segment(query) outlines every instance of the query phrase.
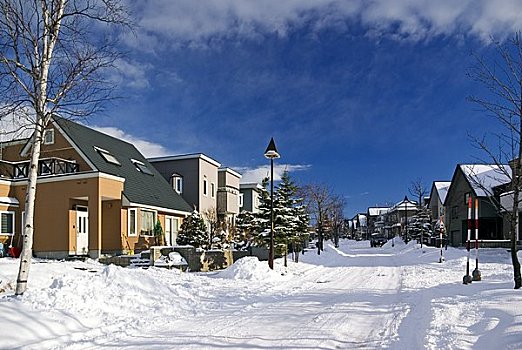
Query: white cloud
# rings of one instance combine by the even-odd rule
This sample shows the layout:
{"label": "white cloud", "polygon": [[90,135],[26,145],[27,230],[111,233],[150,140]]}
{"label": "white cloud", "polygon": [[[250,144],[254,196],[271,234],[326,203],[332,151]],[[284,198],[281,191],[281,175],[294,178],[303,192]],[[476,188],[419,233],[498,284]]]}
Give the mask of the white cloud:
{"label": "white cloud", "polygon": [[[255,168],[241,167],[234,167],[235,170],[242,174],[241,183],[260,183],[266,177],[270,177],[270,166],[266,165]],[[282,164],[274,165],[274,181],[279,181],[284,171],[292,172],[299,171],[304,171],[310,169],[311,165],[300,165]]]}
{"label": "white cloud", "polygon": [[151,0],[146,2],[138,2],[134,11],[140,16],[138,20],[148,42],[152,33],[176,42],[205,43],[208,39],[218,40],[236,36],[253,38],[261,37],[266,33],[274,33],[284,37],[294,28],[309,24],[318,29],[326,27],[344,28],[343,22],[359,22],[367,28],[369,34],[380,36],[390,32],[397,38],[428,39],[436,35],[465,35],[470,34],[488,40],[490,36],[503,37],[522,28],[522,0],[436,0],[376,0],[372,1],[356,0],[266,0],[262,1],[240,0]]}
{"label": "white cloud", "polygon": [[110,77],[114,82],[115,84],[122,85],[126,87],[138,89],[144,89],[149,87],[150,85],[148,77],[149,72],[152,68],[152,66],[147,64],[143,64],[132,61],[122,60],[124,59],[118,59],[115,63],[116,69]]}
{"label": "white cloud", "polygon": [[166,148],[159,144],[154,143],[131,135],[126,133],[120,129],[113,127],[101,127],[93,126],[92,128],[100,132],[104,133],[132,144],[147,158],[153,157],[166,156],[174,153],[169,151]]}

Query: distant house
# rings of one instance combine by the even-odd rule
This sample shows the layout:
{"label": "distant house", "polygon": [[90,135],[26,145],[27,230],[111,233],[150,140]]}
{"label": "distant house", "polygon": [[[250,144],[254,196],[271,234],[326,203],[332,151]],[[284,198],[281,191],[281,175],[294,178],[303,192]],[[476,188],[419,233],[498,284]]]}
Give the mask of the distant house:
{"label": "distant house", "polygon": [[190,154],[150,158],[149,161],[182,197],[194,208],[201,212],[212,209],[217,211],[218,170],[221,164],[215,160],[201,153]]}
{"label": "distant house", "polygon": [[432,221],[432,227],[439,227],[441,218],[444,218],[445,213],[444,208],[444,204],[448,190],[452,182],[446,181],[434,181],[431,190],[428,205]]}
{"label": "distant house", "polygon": [[[474,214],[475,199],[479,199],[479,239],[484,240],[506,240],[508,227],[504,224],[503,219],[499,214],[498,208],[492,202],[491,197],[496,196],[495,188],[506,184],[510,182],[510,178],[505,174],[510,172],[509,165],[492,165],[466,164],[464,165],[457,165],[449,187],[447,193],[444,205],[446,211],[445,220],[446,231],[449,236],[449,242],[455,246],[464,245],[467,240],[468,198],[472,198]],[[471,236],[474,237],[474,231]]]}
{"label": "distant house", "polygon": [[259,207],[261,195],[261,192],[263,188],[259,183],[240,183],[240,211],[247,211],[252,213],[256,213],[259,211]]}
{"label": "distant house", "polygon": [[405,199],[397,203],[389,209],[385,215],[385,230],[388,237],[392,237],[398,235],[405,236],[406,231],[408,223],[412,220],[412,217],[419,211],[417,202],[412,201],[406,198]]}
{"label": "distant house", "polygon": [[222,167],[219,162],[202,153],[189,154],[151,158],[149,160],[154,167],[162,174],[164,178],[170,182],[172,187],[194,208],[203,213],[207,211],[215,211],[222,222],[226,222],[233,223],[237,214],[239,213],[240,201],[239,183],[241,178],[241,174],[227,167]]}
{"label": "distant house", "polygon": [[369,207],[367,212],[368,232],[371,234],[378,232],[380,233],[384,233],[384,227],[385,225],[384,220],[384,216],[390,208],[388,207]]}
{"label": "distant house", "polygon": [[[170,239],[178,224],[192,210],[187,202],[173,190],[165,180],[133,145],[65,119],[54,117],[44,131],[38,172],[34,235],[34,253],[37,257],[62,258],[72,255],[87,255],[94,258],[106,254],[119,254],[134,250],[146,249],[157,242],[154,236],[154,226],[158,220],[166,232],[166,240]],[[0,198],[1,224],[0,241],[19,246],[25,215],[24,209],[31,144],[25,139],[3,144],[0,165]]]}
{"label": "distant house", "polygon": [[227,167],[218,168],[218,191],[217,206],[219,219],[223,222],[233,224],[237,215],[240,211],[240,202],[242,198],[240,192],[240,184],[241,174]]}
{"label": "distant house", "polygon": [[351,232],[352,238],[356,239],[357,240],[365,240],[369,239],[368,229],[367,222],[367,217],[366,213],[359,213],[354,216],[351,220],[352,221]]}

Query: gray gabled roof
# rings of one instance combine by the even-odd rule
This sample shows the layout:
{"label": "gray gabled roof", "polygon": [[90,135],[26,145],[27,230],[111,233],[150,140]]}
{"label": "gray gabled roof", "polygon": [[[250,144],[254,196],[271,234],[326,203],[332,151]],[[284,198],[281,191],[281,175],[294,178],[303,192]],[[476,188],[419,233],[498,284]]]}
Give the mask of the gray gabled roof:
{"label": "gray gabled roof", "polygon": [[[58,117],[54,117],[54,121],[58,126],[78,148],[93,166],[101,172],[125,178],[124,189],[124,195],[130,202],[184,212],[192,212],[191,207],[169,184],[133,145],[74,122]],[[96,148],[108,151],[119,161],[120,165],[109,163],[99,153]],[[138,170],[132,160],[139,161],[150,171],[151,175],[145,173]]]}
{"label": "gray gabled roof", "polygon": [[500,165],[490,164],[461,164],[459,166],[462,172],[477,196],[482,197],[492,196],[493,192],[493,188],[511,182],[511,169],[509,165],[505,164]]}

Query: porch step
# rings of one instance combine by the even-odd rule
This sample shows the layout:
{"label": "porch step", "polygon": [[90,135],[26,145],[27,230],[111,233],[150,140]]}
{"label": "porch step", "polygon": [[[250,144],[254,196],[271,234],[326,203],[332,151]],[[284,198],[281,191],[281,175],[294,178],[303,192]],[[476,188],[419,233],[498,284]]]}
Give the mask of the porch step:
{"label": "porch step", "polygon": [[85,255],[70,255],[66,258],[64,259],[67,261],[86,261],[89,257]]}
{"label": "porch step", "polygon": [[141,258],[134,258],[130,260],[130,266],[137,267],[150,267],[150,259],[148,259],[140,257]]}

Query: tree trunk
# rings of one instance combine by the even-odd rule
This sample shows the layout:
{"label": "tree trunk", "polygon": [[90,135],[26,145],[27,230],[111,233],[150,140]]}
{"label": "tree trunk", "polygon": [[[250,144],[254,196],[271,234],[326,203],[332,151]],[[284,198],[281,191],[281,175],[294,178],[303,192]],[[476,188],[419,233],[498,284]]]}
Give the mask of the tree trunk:
{"label": "tree trunk", "polygon": [[20,263],[15,294],[16,295],[21,295],[27,290],[27,282],[32,258],[34,226],[34,215],[36,192],[38,169],[43,129],[43,118],[38,118],[39,122],[36,124],[36,128],[32,142],[31,156],[26,194],[25,209],[25,226],[23,229],[23,244],[20,259]]}
{"label": "tree trunk", "polygon": [[520,161],[522,160],[519,158],[516,162],[515,168],[513,172],[514,174],[512,181],[513,185],[513,209],[511,215],[510,225],[511,241],[511,256],[513,268],[514,278],[514,289],[520,289],[522,285],[521,269],[517,254],[517,243],[519,220],[519,207],[518,205],[520,192],[520,180],[519,176],[521,168]]}

